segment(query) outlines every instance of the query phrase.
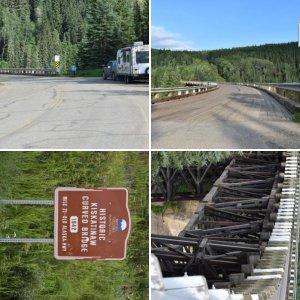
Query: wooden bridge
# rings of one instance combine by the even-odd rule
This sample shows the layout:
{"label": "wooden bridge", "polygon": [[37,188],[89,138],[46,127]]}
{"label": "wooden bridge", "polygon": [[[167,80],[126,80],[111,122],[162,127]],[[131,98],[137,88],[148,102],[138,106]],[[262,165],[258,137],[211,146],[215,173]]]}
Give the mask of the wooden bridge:
{"label": "wooden bridge", "polygon": [[252,152],[247,156],[234,158],[225,169],[221,176],[217,179],[209,193],[204,197],[203,202],[195,212],[189,222],[178,236],[170,236],[152,235],[152,253],[157,256],[164,277],[180,277],[186,273],[190,276],[197,275],[203,275],[206,279],[209,288],[218,288],[227,289],[248,299],[296,299],[298,243],[298,231],[299,172],[298,153],[266,152]]}

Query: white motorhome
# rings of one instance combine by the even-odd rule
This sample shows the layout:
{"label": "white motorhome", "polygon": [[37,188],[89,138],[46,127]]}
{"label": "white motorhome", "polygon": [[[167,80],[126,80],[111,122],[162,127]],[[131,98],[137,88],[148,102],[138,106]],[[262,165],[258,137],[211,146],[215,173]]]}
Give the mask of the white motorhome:
{"label": "white motorhome", "polygon": [[117,77],[124,79],[126,83],[128,83],[133,80],[138,79],[149,79],[149,45],[143,45],[143,42],[135,42],[132,47],[122,48],[117,51]]}

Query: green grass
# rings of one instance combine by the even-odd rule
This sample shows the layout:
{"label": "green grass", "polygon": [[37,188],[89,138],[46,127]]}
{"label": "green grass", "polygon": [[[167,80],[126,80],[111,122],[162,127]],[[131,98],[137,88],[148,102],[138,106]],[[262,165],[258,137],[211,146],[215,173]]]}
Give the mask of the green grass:
{"label": "green grass", "polygon": [[102,71],[99,67],[98,69],[86,70],[78,70],[76,73],[76,77],[102,77],[103,73],[102,75]]}
{"label": "green grass", "polygon": [[166,210],[170,208],[173,212],[182,208],[182,202],[180,201],[167,201],[169,202],[164,202],[163,205],[151,205],[151,209],[155,214],[159,214],[163,215],[164,214]]}
{"label": "green grass", "polygon": [[295,112],[293,115],[293,120],[296,122],[300,122],[300,112]]}
{"label": "green grass", "polygon": [[[128,245],[128,251],[126,260],[118,262],[76,261],[56,261],[53,256],[53,244],[0,244],[0,299],[48,299],[52,300],[107,299],[148,299],[148,156],[147,152],[0,152],[0,197],[10,199],[53,199],[54,189],[59,186],[91,187],[102,186],[120,186],[129,188],[129,208],[131,213],[132,227]],[[0,205],[0,235],[4,237],[16,233],[17,237],[53,237],[53,207],[44,207],[13,205]]]}

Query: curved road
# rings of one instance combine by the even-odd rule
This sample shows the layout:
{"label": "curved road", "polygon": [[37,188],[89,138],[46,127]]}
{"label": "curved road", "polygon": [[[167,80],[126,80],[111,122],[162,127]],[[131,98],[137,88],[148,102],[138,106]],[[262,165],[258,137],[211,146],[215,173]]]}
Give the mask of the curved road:
{"label": "curved road", "polygon": [[148,84],[138,83],[127,85],[121,82],[104,81],[100,78],[75,78],[53,77],[40,77],[0,75],[0,148],[5,149],[114,149],[148,149],[148,118],[149,100]]}
{"label": "curved road", "polygon": [[267,94],[261,91],[250,87],[230,85],[221,85],[218,90],[181,99],[152,105],[152,148],[157,149],[265,149],[291,149],[300,148],[300,124],[293,122],[291,114],[281,105],[277,101]]}

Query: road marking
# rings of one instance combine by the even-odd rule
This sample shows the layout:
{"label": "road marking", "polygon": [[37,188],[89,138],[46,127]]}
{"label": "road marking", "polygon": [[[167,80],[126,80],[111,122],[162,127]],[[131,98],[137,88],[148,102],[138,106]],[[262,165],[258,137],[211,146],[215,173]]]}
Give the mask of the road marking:
{"label": "road marking", "polygon": [[8,86],[7,83],[3,82],[0,82],[0,89],[1,87],[0,91],[0,95],[4,94],[4,93],[6,90]]}
{"label": "road marking", "polygon": [[12,129],[12,130],[5,134],[1,136],[0,135],[0,139],[1,139],[12,134],[21,129],[27,127],[25,126],[29,126],[33,121],[33,119],[30,119],[24,123],[23,124]]}
{"label": "road marking", "polygon": [[55,99],[54,100],[52,104],[48,109],[49,110],[51,110],[57,107],[61,104],[64,99],[64,94],[63,90],[60,89],[58,97]]}
{"label": "road marking", "polygon": [[[0,136],[0,140],[1,139],[14,133],[20,130],[30,126],[33,122],[34,120],[35,119],[31,118],[19,126],[16,127],[12,129],[12,130],[5,134]],[[63,98],[64,94],[62,90],[60,89],[58,97],[54,99],[53,103],[52,104],[47,110],[49,110],[49,111],[57,107],[61,104],[64,99]],[[39,115],[38,118],[40,117]]]}

